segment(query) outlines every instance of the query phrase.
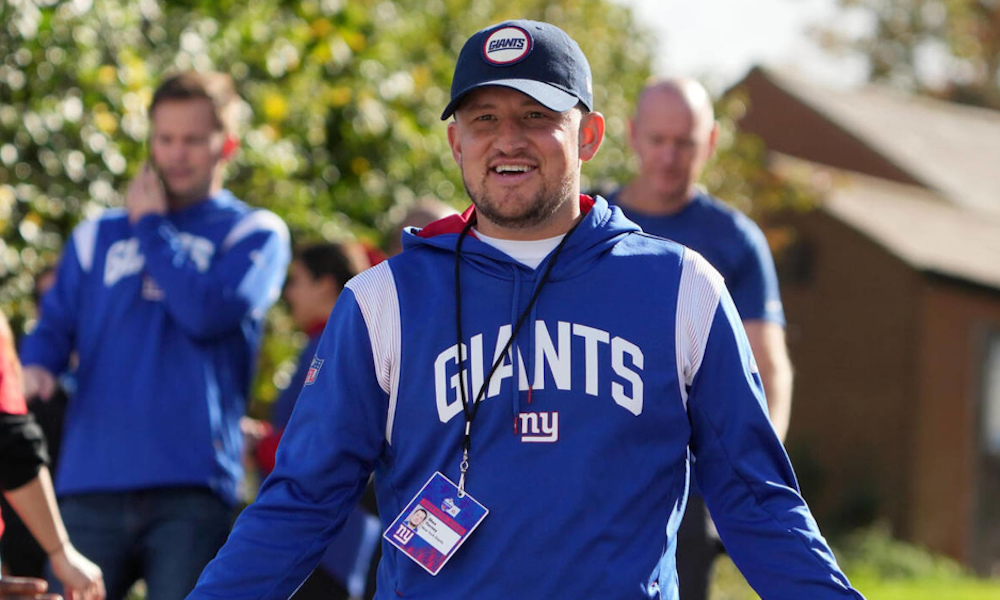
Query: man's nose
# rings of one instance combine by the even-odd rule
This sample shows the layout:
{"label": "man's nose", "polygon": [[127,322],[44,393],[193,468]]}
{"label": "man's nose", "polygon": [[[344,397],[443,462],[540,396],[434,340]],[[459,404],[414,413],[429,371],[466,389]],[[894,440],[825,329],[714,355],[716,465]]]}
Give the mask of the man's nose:
{"label": "man's nose", "polygon": [[184,158],[187,154],[187,149],[184,143],[174,141],[167,144],[164,152],[171,161],[176,161]]}
{"label": "man's nose", "polygon": [[664,143],[660,149],[660,160],[667,165],[672,165],[677,161],[678,151],[676,144],[672,143]]}
{"label": "man's nose", "polygon": [[524,126],[519,120],[513,119],[508,119],[500,123],[497,133],[497,136],[495,144],[498,149],[507,154],[513,153],[523,148],[526,144],[526,134]]}

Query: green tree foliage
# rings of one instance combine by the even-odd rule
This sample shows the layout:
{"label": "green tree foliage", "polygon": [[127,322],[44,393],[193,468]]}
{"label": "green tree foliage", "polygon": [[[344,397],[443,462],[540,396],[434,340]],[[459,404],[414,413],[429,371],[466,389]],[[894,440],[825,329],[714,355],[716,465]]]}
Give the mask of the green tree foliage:
{"label": "green tree foliage", "polygon": [[1000,109],[1000,0],[837,0],[841,7],[870,24],[862,33],[849,33],[830,27],[822,29],[824,38],[832,49],[859,53],[868,60],[870,80],[890,83],[913,91],[973,105]]}

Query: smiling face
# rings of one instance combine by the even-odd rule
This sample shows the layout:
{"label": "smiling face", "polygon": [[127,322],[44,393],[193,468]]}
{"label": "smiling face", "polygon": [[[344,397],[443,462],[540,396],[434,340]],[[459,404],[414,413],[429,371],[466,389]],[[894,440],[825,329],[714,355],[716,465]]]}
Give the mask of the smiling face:
{"label": "smiling face", "polygon": [[179,100],[164,100],[154,108],[151,117],[150,158],[164,185],[167,196],[172,206],[179,207],[204,199],[221,188],[221,174],[225,134],[218,126],[210,100],[202,98]]}
{"label": "smiling face", "polygon": [[565,233],[579,214],[580,165],[596,153],[603,135],[603,117],[598,113],[584,113],[575,108],[561,113],[548,109],[524,93],[501,86],[488,86],[470,92],[455,113],[455,119],[448,127],[449,141],[456,161],[460,167],[466,189],[477,211],[479,229],[486,235],[510,239],[541,239]]}

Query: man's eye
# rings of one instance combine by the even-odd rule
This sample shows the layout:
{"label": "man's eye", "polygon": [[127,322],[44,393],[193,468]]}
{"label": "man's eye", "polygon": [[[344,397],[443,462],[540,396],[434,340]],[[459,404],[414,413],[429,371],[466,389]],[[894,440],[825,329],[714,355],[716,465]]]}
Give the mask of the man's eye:
{"label": "man's eye", "polygon": [[491,121],[495,119],[494,115],[490,114],[483,114],[485,115],[480,115],[476,117],[475,121]]}
{"label": "man's eye", "polygon": [[528,118],[533,119],[543,118],[546,116],[545,113],[538,111],[533,111],[528,113]]}

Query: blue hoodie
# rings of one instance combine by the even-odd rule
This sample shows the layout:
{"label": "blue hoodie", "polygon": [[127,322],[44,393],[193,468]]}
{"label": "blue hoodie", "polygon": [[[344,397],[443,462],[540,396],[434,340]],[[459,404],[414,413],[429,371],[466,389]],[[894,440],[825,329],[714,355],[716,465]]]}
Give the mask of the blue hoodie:
{"label": "blue hoodie", "polygon": [[[762,598],[861,598],[843,576],[799,493],[791,467],[769,421],[760,380],[739,319],[720,277],[699,255],[671,242],[644,233],[601,199],[580,198],[585,217],[568,238],[511,351],[491,379],[473,424],[466,490],[491,512],[435,577],[384,541],[376,598],[511,599],[677,597],[673,558],[674,539],[688,493],[689,449],[699,458],[693,463],[727,548]],[[190,598],[286,598],[306,576],[353,507],[372,469],[384,528],[390,524],[436,470],[458,482],[465,420],[457,385],[455,248],[465,218],[475,218],[472,210],[404,235],[405,252],[355,277],[338,301],[319,346],[310,385],[305,385],[278,451],[276,467],[257,500],[241,515],[226,545],[206,569]],[[469,234],[460,249],[462,341],[473,390],[478,392],[554,256],[550,254],[534,271]]]}
{"label": "blue hoodie", "polygon": [[291,256],[287,226],[274,213],[249,207],[224,190],[212,198],[166,215],[147,215],[133,225],[124,210],[112,209],[77,226],[59,264],[55,286],[44,296],[39,324],[22,343],[21,354],[24,365],[41,365],[56,375],[64,371],[74,350],[80,359],[76,371],[78,389],[68,404],[56,488],[60,495],[95,492],[117,492],[171,486],[206,486],[226,501],[235,504],[237,483],[242,476],[240,418],[243,414],[267,309],[278,299]]}

